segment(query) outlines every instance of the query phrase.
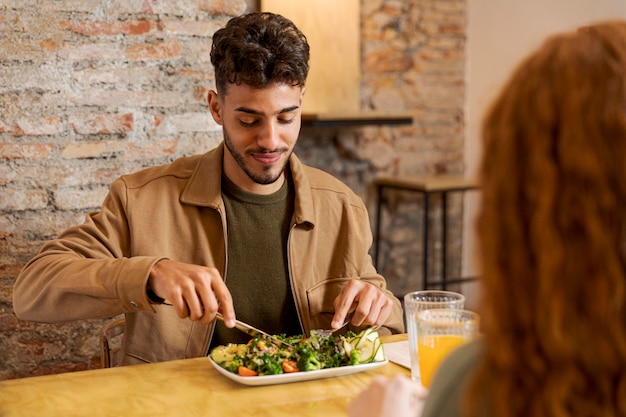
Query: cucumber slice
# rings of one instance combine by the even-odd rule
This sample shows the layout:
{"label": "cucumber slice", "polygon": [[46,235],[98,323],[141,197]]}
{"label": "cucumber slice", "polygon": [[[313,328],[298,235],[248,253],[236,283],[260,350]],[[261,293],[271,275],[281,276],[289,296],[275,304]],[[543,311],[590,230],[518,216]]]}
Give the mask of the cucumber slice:
{"label": "cucumber slice", "polygon": [[349,340],[345,339],[343,341],[343,348],[347,356],[348,354],[349,356],[350,352],[354,349],[354,347]]}
{"label": "cucumber slice", "polygon": [[372,328],[370,328],[363,330],[357,337],[358,339],[354,347],[358,349],[360,348],[369,342],[370,342],[374,339],[371,338],[372,334],[372,333],[376,333],[375,336],[376,339],[378,336],[377,332],[372,332]]}
{"label": "cucumber slice", "polygon": [[359,351],[361,359],[360,363],[369,363],[377,361],[382,361],[385,359],[384,354],[384,350],[378,332],[370,329],[366,329],[359,342],[356,347]]}
{"label": "cucumber slice", "polygon": [[356,336],[348,341],[344,340],[343,345],[346,355],[350,355],[350,352],[355,349],[358,350],[360,359],[358,363],[368,363],[381,361],[385,360],[384,352],[381,340],[377,331],[370,328],[364,330]]}
{"label": "cucumber slice", "polygon": [[382,343],[380,343],[378,347],[375,351],[374,358],[373,356],[372,362],[381,362],[385,360],[384,348]]}
{"label": "cucumber slice", "polygon": [[364,341],[358,349],[360,354],[360,359],[361,357],[360,363],[369,363],[375,354],[376,348],[376,341],[373,342],[367,339]]}

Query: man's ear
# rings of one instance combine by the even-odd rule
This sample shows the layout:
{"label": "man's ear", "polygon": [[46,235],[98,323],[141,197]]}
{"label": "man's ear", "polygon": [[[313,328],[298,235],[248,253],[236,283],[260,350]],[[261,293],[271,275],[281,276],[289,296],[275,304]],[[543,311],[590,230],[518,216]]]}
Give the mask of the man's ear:
{"label": "man's ear", "polygon": [[222,104],[221,99],[216,91],[212,90],[209,90],[207,98],[208,105],[213,118],[218,125],[223,125],[222,108]]}

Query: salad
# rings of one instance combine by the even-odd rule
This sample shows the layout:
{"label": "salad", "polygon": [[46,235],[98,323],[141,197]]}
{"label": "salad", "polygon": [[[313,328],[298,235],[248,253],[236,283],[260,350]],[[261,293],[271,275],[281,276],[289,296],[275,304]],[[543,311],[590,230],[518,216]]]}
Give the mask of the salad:
{"label": "salad", "polygon": [[370,329],[366,329],[358,334],[349,331],[346,335],[325,336],[312,331],[310,338],[303,335],[289,337],[282,335],[276,337],[292,346],[279,345],[262,336],[258,336],[252,339],[246,344],[230,344],[215,347],[210,354],[211,359],[224,369],[242,376],[254,376],[271,375],[296,372],[304,372],[337,367],[385,361],[384,350],[377,331]]}

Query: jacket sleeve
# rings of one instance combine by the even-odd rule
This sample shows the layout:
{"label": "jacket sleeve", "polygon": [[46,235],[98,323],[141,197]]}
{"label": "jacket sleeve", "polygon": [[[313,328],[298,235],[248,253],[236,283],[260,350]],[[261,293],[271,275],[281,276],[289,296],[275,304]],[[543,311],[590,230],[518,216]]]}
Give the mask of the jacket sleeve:
{"label": "jacket sleeve", "polygon": [[[393,303],[392,312],[379,332],[382,336],[388,333],[404,333],[405,329],[403,315],[403,310],[400,302],[396,296],[387,288],[387,284],[385,278],[378,273],[374,267],[372,259],[370,255],[366,253],[364,265],[362,267],[362,273],[360,278],[367,281],[380,288]],[[363,221],[358,223],[364,228],[362,234],[366,236],[363,240],[370,243],[365,247],[370,248],[373,242],[373,238],[370,226],[369,219],[366,217]],[[366,212],[365,207],[362,209]]]}
{"label": "jacket sleeve", "polygon": [[46,243],[35,257],[27,263],[18,276],[13,291],[14,310],[17,316],[22,319],[49,323],[80,319],[112,317],[121,313],[151,309],[146,292],[146,282],[153,266],[161,258],[149,256],[130,257],[130,237],[127,213],[125,206],[126,187],[122,179],[118,179],[113,183],[100,212],[89,214],[83,224],[66,230],[56,239]]}
{"label": "jacket sleeve", "polygon": [[[344,207],[345,212],[339,224],[339,234],[336,238],[341,242],[335,246],[341,262],[336,270],[353,270],[349,265],[353,265],[356,273],[353,277],[367,282],[379,288],[391,300],[393,305],[391,313],[379,331],[381,335],[400,333],[404,333],[403,309],[399,300],[387,287],[387,281],[376,269],[369,251],[373,243],[373,236],[368,213],[363,201],[353,193],[346,193],[348,198]],[[332,218],[331,214],[326,218]]]}

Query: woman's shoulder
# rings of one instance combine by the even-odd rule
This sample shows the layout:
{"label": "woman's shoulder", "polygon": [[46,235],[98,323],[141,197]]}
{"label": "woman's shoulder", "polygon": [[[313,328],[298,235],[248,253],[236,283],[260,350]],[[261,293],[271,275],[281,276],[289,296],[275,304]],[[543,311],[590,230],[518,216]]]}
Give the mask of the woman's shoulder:
{"label": "woman's shoulder", "polygon": [[462,346],[453,352],[444,360],[436,374],[422,412],[422,417],[429,417],[444,416],[449,417],[460,416],[460,405],[470,376],[479,361],[483,351],[483,343],[480,339]]}

